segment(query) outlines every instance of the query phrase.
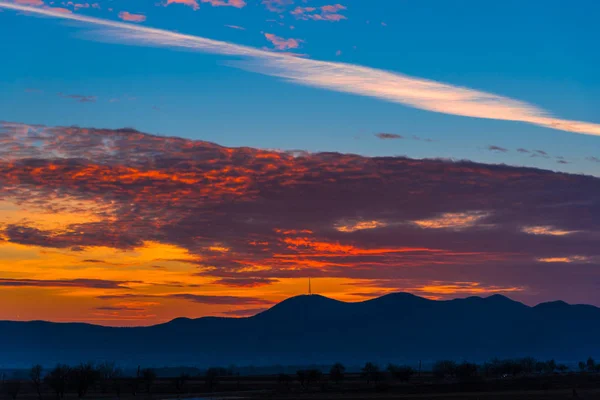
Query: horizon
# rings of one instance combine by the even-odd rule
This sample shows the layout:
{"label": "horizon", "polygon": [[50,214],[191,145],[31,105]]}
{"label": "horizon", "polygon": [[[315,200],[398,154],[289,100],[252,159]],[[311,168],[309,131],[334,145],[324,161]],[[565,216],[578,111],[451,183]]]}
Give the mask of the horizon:
{"label": "horizon", "polygon": [[435,301],[498,294],[530,306],[555,301],[600,307],[600,80],[600,52],[595,52],[600,2],[585,0],[575,7],[560,1],[508,1],[501,4],[464,0],[460,7],[443,1],[385,2],[375,7],[367,0],[162,0],[158,2],[110,0],[83,2],[44,0],[0,0],[0,36],[0,54],[8,55],[0,67],[0,304],[0,320],[82,322],[107,326],[148,326],[179,318],[252,316],[306,290],[311,278],[314,292],[351,304],[402,291]]}

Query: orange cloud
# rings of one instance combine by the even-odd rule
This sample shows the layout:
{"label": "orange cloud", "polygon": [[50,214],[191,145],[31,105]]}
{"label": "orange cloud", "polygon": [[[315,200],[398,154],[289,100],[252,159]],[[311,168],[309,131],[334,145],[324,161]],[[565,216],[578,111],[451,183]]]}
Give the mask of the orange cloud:
{"label": "orange cloud", "polygon": [[554,227],[550,226],[530,226],[522,228],[522,232],[534,235],[564,236],[571,234],[578,232],[576,231],[570,231],[558,229]]}
{"label": "orange cloud", "polygon": [[221,246],[211,246],[210,245],[209,250],[213,252],[224,253],[228,253],[231,249],[227,247]]}
{"label": "orange cloud", "polygon": [[[589,216],[600,213],[598,178],[523,168],[441,160],[417,160],[400,157],[370,157],[348,154],[269,151],[250,148],[229,148],[206,142],[150,135],[131,129],[110,130],[70,127],[51,127],[0,122],[0,261],[2,272],[0,303],[12,305],[0,311],[0,319],[34,318],[40,304],[52,304],[48,319],[99,321],[111,324],[146,324],[180,316],[221,315],[248,307],[239,296],[273,302],[304,291],[307,275],[321,282],[319,292],[349,299],[355,291],[354,283],[367,281],[360,293],[378,293],[404,289],[430,296],[450,297],[468,293],[491,293],[519,289],[536,301],[557,298],[576,299],[580,292],[590,293],[600,251],[597,245],[598,222]],[[578,274],[565,268],[567,262],[577,266]],[[587,207],[563,207],[566,202]],[[146,301],[157,304],[120,304]],[[582,236],[563,232],[589,232]],[[558,197],[545,195],[549,192],[562,194]],[[558,289],[554,282],[567,282]]]}
{"label": "orange cloud", "polygon": [[585,263],[590,261],[589,257],[576,255],[574,256],[558,257],[554,257],[538,258],[539,263],[540,262],[547,263]]}
{"label": "orange cloud", "polygon": [[457,230],[471,228],[477,225],[477,223],[488,216],[486,212],[472,211],[471,212],[457,213],[445,213],[437,217],[426,219],[413,221],[413,223],[421,228],[428,229],[453,229]]}
{"label": "orange cloud", "polygon": [[139,14],[133,14],[126,11],[123,11],[118,14],[119,18],[125,21],[132,22],[142,22],[146,21],[146,16]]}
{"label": "orange cloud", "polygon": [[335,227],[338,231],[343,232],[350,233],[363,230],[369,230],[387,226],[388,224],[384,222],[380,221],[372,220],[374,221],[343,221],[336,225]]}

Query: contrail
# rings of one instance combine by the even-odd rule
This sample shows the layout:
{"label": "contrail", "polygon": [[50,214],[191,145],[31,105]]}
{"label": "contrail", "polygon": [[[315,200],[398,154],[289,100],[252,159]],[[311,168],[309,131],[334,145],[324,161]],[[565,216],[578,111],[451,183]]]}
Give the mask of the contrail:
{"label": "contrail", "polygon": [[0,7],[65,20],[71,20],[106,28],[98,39],[107,40],[134,45],[146,45],[193,50],[207,53],[245,57],[247,61],[236,63],[237,67],[263,74],[282,78],[294,83],[336,91],[372,97],[420,109],[446,114],[470,117],[521,122],[563,131],[600,136],[600,124],[588,122],[562,119],[552,116],[549,112],[529,103],[485,92],[383,70],[344,63],[320,61],[271,52],[247,46],[164,30],[80,15],[57,12],[51,9],[33,7],[0,1]]}

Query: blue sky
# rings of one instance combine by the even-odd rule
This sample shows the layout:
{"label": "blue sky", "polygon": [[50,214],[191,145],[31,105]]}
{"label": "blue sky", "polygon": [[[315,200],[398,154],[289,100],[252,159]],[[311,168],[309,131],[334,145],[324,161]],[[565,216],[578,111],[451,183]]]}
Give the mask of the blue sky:
{"label": "blue sky", "polygon": [[[443,157],[528,166],[598,175],[599,163],[588,159],[600,156],[600,139],[596,136],[551,129],[521,122],[474,118],[422,110],[382,99],[302,85],[236,66],[240,58],[127,42],[108,37],[91,24],[41,16],[34,13],[4,9],[0,14],[0,36],[12,39],[0,41],[0,51],[6,56],[0,66],[0,119],[31,124],[117,128],[130,126],[145,132],[212,141],[229,146],[350,152],[365,155],[406,155],[410,157]],[[535,105],[558,118],[600,124],[600,77],[596,72],[600,63],[597,39],[600,29],[594,20],[600,9],[595,1],[580,1],[576,7],[563,1],[502,2],[386,1],[377,3],[356,0],[341,2],[341,21],[302,19],[292,13],[297,7],[322,7],[339,3],[316,0],[289,2],[273,13],[259,0],[248,0],[242,8],[200,3],[198,11],[185,4],[162,5],[152,1],[99,1],[96,6],[76,8],[58,3],[37,4],[38,9],[66,8],[78,15],[118,21],[121,11],[146,17],[145,21],[136,24],[262,49],[274,49],[264,34],[274,34],[282,40],[297,39],[298,48],[281,49],[316,60],[359,65],[494,94]],[[400,134],[404,139],[378,140],[376,133]],[[18,1],[26,5],[39,0]],[[517,152],[518,148],[527,149],[531,153]],[[489,145],[507,150],[490,150]]]}

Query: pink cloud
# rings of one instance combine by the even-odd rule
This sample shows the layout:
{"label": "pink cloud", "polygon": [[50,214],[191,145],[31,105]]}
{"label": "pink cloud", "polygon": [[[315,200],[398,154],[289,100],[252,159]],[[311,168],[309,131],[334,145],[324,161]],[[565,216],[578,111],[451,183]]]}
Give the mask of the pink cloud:
{"label": "pink cloud", "polygon": [[76,11],[83,8],[87,9],[91,8],[100,9],[100,5],[97,3],[89,4],[91,3],[75,3],[71,1],[67,2],[69,3],[61,3],[64,5],[73,7]]}
{"label": "pink cloud", "polygon": [[39,0],[15,0],[14,2],[18,4],[30,6],[40,6],[44,4],[43,1]]}
{"label": "pink cloud", "polygon": [[298,7],[291,12],[297,19],[308,20],[317,20],[330,21],[334,22],[342,20],[347,19],[344,15],[340,14],[339,15],[339,11],[346,10],[346,7],[340,4],[333,5],[327,5],[320,7]]}
{"label": "pink cloud", "polygon": [[119,18],[125,21],[134,22],[143,22],[146,20],[146,16],[139,14],[133,14],[126,11],[118,13]]}
{"label": "pink cloud", "polygon": [[72,11],[68,9],[59,7],[48,7],[49,10],[56,12],[67,14],[72,14]]}
{"label": "pink cloud", "polygon": [[284,11],[286,7],[293,4],[295,2],[292,0],[263,0],[262,2],[269,11],[274,12],[280,13]]}
{"label": "pink cloud", "polygon": [[283,38],[269,33],[264,33],[265,37],[268,41],[272,43],[274,47],[278,50],[286,50],[299,48],[301,42],[304,42],[301,40],[292,38],[288,39]]}
{"label": "pink cloud", "polygon": [[224,26],[232,29],[241,30],[246,30],[246,28],[240,26],[234,25],[224,25]]}
{"label": "pink cloud", "polygon": [[202,3],[208,3],[214,7],[227,6],[238,8],[242,8],[246,6],[246,2],[243,0],[201,0]]}
{"label": "pink cloud", "polygon": [[186,5],[194,9],[194,10],[198,10],[199,9],[199,5],[197,1],[195,0],[167,0],[165,6],[168,6],[172,4],[181,4]]}

